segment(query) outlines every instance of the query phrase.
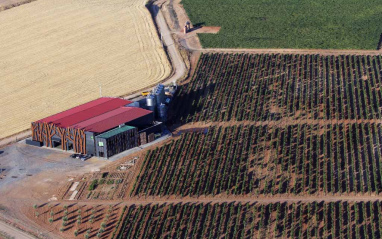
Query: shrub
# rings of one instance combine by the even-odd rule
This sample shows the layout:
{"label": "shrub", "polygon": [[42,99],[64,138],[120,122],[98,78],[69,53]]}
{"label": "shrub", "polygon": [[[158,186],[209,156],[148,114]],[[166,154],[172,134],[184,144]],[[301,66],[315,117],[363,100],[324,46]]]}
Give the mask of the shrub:
{"label": "shrub", "polygon": [[96,179],[94,180],[93,181],[89,186],[89,191],[90,191],[94,190],[97,186],[98,184],[98,180]]}

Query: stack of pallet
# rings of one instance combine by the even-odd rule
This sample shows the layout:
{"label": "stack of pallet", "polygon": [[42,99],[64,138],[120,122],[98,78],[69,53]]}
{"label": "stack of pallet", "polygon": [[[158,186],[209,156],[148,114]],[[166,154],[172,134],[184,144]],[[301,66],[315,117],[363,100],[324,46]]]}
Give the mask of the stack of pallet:
{"label": "stack of pallet", "polygon": [[140,133],[140,145],[146,144],[147,142],[146,132],[142,132],[144,133]]}
{"label": "stack of pallet", "polygon": [[154,133],[152,133],[148,135],[148,143],[153,142],[155,140],[155,136]]}

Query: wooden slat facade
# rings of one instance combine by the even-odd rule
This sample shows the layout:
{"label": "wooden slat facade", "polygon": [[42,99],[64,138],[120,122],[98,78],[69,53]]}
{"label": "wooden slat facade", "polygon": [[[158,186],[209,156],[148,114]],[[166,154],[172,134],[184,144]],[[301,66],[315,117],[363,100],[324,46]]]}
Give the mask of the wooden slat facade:
{"label": "wooden slat facade", "polygon": [[61,148],[64,150],[68,150],[68,142],[72,142],[74,152],[84,154],[86,154],[86,138],[84,130],[71,128],[60,128],[55,125],[50,123],[40,122],[33,122],[31,127],[32,129],[32,139],[36,141],[43,142],[45,146],[49,147],[53,147],[52,139],[54,135],[58,136],[61,140]]}

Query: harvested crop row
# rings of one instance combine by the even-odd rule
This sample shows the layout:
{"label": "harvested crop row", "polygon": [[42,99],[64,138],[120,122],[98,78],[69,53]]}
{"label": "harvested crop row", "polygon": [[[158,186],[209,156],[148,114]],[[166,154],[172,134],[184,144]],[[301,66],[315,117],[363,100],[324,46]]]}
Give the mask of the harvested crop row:
{"label": "harvested crop row", "polygon": [[100,95],[99,85],[102,85],[102,96],[116,96],[125,95],[152,85],[167,77],[171,69],[156,32],[150,15],[143,2],[139,0],[129,1],[113,0],[109,1],[89,0],[74,1],[52,0],[41,0],[5,11],[0,13],[0,83],[0,114],[2,118],[0,122],[0,139],[26,129],[30,126],[30,122],[67,109],[96,98]]}

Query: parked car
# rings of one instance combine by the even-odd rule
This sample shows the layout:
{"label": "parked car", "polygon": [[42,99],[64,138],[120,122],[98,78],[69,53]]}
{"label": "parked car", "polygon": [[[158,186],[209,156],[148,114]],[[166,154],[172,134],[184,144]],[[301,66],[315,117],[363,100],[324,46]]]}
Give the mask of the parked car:
{"label": "parked car", "polygon": [[69,157],[74,158],[78,158],[79,156],[79,154],[73,154]]}
{"label": "parked car", "polygon": [[80,155],[80,157],[81,161],[85,161],[90,158],[91,158],[91,155]]}

